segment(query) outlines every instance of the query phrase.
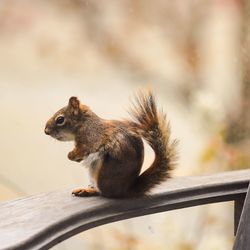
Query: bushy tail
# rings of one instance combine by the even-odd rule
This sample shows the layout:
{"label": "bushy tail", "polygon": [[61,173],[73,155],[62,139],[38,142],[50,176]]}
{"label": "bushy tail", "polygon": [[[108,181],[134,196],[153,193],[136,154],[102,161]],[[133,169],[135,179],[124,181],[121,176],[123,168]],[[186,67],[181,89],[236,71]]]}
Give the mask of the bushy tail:
{"label": "bushy tail", "polygon": [[174,168],[176,161],[176,153],[175,151],[176,141],[170,142],[170,128],[169,124],[166,120],[166,115],[161,111],[160,113],[157,109],[155,99],[151,91],[146,92],[148,93],[141,92],[137,95],[132,109],[130,112],[133,118],[131,122],[132,127],[135,132],[141,136],[147,141],[154,151],[155,155],[154,161],[150,167],[139,176],[133,188],[133,192],[135,192],[135,195],[147,194],[148,191],[156,185],[159,184],[169,178],[171,170]]}

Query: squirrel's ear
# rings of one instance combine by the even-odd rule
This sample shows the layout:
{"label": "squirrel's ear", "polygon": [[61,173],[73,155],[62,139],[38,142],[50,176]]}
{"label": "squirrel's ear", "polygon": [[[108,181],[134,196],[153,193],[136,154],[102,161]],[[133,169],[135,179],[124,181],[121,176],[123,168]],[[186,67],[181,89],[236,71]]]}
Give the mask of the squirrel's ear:
{"label": "squirrel's ear", "polygon": [[72,111],[72,112],[74,115],[78,115],[80,108],[80,101],[76,98],[78,97],[72,97],[69,99],[69,103],[68,105]]}

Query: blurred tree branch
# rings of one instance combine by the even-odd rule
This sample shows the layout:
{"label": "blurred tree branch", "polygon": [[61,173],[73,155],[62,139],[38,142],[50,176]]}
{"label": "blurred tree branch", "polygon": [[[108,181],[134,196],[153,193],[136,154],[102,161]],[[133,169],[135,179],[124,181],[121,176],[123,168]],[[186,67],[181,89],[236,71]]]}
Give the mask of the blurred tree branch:
{"label": "blurred tree branch", "polygon": [[227,125],[225,136],[225,142],[231,144],[240,143],[249,139],[250,133],[250,117],[249,113],[250,107],[250,25],[249,27],[250,21],[250,1],[246,0],[243,1],[242,16],[242,45],[241,52],[242,82],[241,106],[237,116],[230,119]]}

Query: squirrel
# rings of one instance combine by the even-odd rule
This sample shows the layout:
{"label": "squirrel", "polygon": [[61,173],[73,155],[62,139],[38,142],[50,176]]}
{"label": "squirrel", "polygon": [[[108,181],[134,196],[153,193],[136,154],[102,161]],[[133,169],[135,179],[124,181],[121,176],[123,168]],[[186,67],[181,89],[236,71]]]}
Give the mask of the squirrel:
{"label": "squirrel", "polygon": [[[73,195],[82,197],[99,195],[109,198],[121,198],[136,197],[150,194],[150,190],[154,187],[170,177],[170,173],[176,163],[176,140],[170,141],[170,127],[165,114],[157,110],[155,98],[151,91],[141,91],[136,95],[130,113],[133,119],[127,120],[106,120],[99,117],[85,104],[81,104],[77,97],[71,97],[67,105],[55,113],[48,121],[45,128],[45,133],[60,141],[74,141],[75,145],[74,149],[68,153],[68,158],[73,161],[81,162],[88,167],[91,181],[91,185],[87,188],[83,188],[77,189],[72,192]],[[141,174],[140,174],[144,159],[144,147],[142,137],[151,146],[155,154],[155,159],[149,168]]]}

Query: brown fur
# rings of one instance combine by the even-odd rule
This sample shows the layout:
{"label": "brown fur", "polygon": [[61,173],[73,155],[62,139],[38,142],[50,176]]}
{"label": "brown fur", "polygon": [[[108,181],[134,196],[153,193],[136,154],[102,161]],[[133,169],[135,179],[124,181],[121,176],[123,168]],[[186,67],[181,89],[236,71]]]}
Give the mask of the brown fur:
{"label": "brown fur", "polygon": [[[93,196],[99,194],[106,197],[112,197],[116,198],[131,197],[147,194],[151,188],[165,180],[170,176],[170,170],[172,170],[175,162],[175,142],[169,143],[170,130],[164,114],[157,112],[155,101],[151,92],[145,94],[141,93],[137,96],[135,105],[131,113],[134,119],[122,121],[110,120],[105,120],[100,118],[85,105],[80,104],[79,100],[75,97],[71,97],[67,106],[56,112],[46,125],[45,132],[55,138],[62,141],[75,140],[75,148],[68,155],[69,159],[78,162],[90,158],[90,162],[91,174],[96,186],[89,189],[82,189],[74,190],[73,194],[77,196]],[[144,172],[140,175],[144,157],[143,137],[153,149],[155,153],[155,159],[152,165]],[[63,123],[58,124],[57,117],[63,116]]]}

